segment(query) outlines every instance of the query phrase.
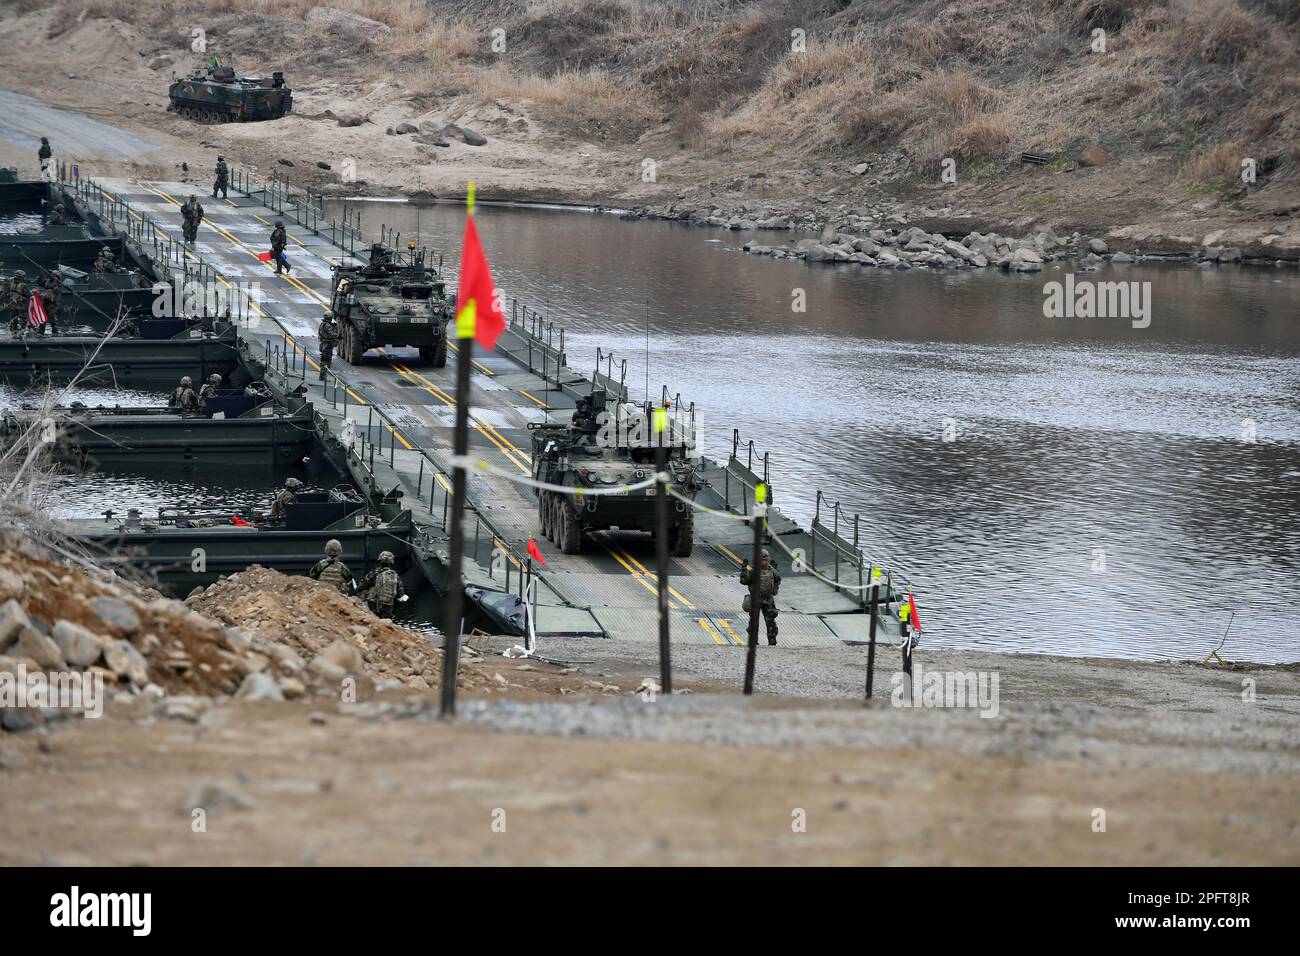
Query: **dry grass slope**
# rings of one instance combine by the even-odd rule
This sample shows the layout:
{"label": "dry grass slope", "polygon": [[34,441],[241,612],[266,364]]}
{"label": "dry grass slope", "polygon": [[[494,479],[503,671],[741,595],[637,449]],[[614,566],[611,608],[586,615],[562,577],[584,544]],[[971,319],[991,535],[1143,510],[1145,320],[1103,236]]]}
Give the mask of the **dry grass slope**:
{"label": "dry grass slope", "polygon": [[[390,34],[362,41],[304,21],[315,0],[55,0],[61,12],[52,29],[64,31],[83,17],[114,17],[158,32],[161,46],[183,47],[190,25],[205,24],[219,48],[237,35],[240,48],[222,51],[244,62],[327,63],[351,79],[398,74],[432,97],[450,90],[531,100],[551,132],[628,143],[666,122],[681,145],[760,149],[797,159],[882,153],[901,171],[929,171],[945,157],[995,167],[1027,149],[1065,154],[1095,144],[1119,159],[1178,141],[1187,177],[1218,178],[1232,152],[1256,156],[1278,175],[1294,177],[1300,160],[1300,6],[1289,0],[884,0],[868,4],[837,0],[451,0],[331,0],[329,6],[387,23]],[[308,42],[284,43],[277,23]],[[491,48],[496,29],[507,45],[503,53]],[[1094,50],[1097,30],[1105,31],[1105,53]],[[19,0],[20,9],[49,6],[39,0]]]}

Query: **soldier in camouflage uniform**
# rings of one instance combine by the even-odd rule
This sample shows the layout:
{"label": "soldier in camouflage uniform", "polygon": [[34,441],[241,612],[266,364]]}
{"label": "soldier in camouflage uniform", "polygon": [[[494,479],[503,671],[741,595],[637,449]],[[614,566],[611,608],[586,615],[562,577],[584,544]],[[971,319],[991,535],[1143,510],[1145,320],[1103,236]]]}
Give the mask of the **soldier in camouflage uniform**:
{"label": "soldier in camouflage uniform", "polygon": [[406,598],[400,576],[394,569],[395,558],[392,552],[384,551],[378,557],[379,566],[368,573],[359,587],[359,593],[373,612],[380,617],[392,619],[396,603]]}
{"label": "soldier in camouflage uniform", "polygon": [[63,203],[58,203],[54,208],[48,217],[47,222],[47,226],[56,226],[64,224],[64,215],[65,207]]}
{"label": "soldier in camouflage uniform", "polygon": [[196,241],[199,227],[204,217],[204,209],[199,203],[196,195],[191,194],[181,209],[183,220],[183,236],[185,241],[192,244]]}
{"label": "soldier in camouflage uniform", "polygon": [[17,270],[9,283],[8,292],[9,329],[11,333],[24,337],[28,328],[27,319],[27,310],[30,292],[24,270]]}
{"label": "soldier in camouflage uniform", "polygon": [[332,355],[339,336],[338,326],[328,310],[324,315],[318,330],[318,337],[320,344],[320,381],[326,381],[326,370],[331,367]]}
{"label": "soldier in camouflage uniform", "polygon": [[184,376],[172,394],[169,400],[169,408],[186,413],[192,413],[198,411],[199,405],[198,397],[192,386],[192,379],[188,376]]}
{"label": "soldier in camouflage uniform", "polygon": [[219,191],[223,198],[227,198],[227,190],[229,173],[227,165],[223,157],[218,155],[215,170],[215,179],[213,187],[213,198],[216,199]]}
{"label": "soldier in camouflage uniform", "polygon": [[40,295],[48,320],[47,325],[51,334],[57,334],[57,323],[61,302],[63,287],[59,274],[54,272],[50,272],[46,274]]}
{"label": "soldier in camouflage uniform", "polygon": [[[779,612],[775,602],[775,598],[781,584],[781,576],[772,563],[768,551],[764,548],[760,553],[760,564],[755,573],[747,561],[743,561],[740,576],[740,584],[749,586],[754,574],[758,573],[758,589],[759,607],[763,616],[769,645],[776,645],[778,629],[776,619]],[[749,613],[751,602],[750,594],[746,593],[743,606],[745,611]]]}
{"label": "soldier in camouflage uniform", "polygon": [[207,382],[202,386],[198,394],[198,404],[200,410],[206,412],[209,399],[215,397],[222,381],[222,376],[217,373],[212,373],[209,377]]}
{"label": "soldier in camouflage uniform", "polygon": [[353,579],[351,571],[341,559],[342,545],[337,539],[330,539],[325,546],[325,557],[316,563],[308,573],[310,577],[333,586],[343,594],[348,594]]}
{"label": "soldier in camouflage uniform", "polygon": [[114,255],[109,247],[106,245],[101,247],[98,257],[94,260],[93,269],[94,272],[103,274],[116,273],[121,271],[120,267],[117,263]]}
{"label": "soldier in camouflage uniform", "polygon": [[287,242],[287,233],[283,221],[278,220],[273,229],[270,239],[272,255],[276,265],[276,274],[283,272],[292,272],[285,253]]}
{"label": "soldier in camouflage uniform", "polygon": [[283,520],[288,506],[296,502],[296,491],[301,487],[301,483],[298,479],[291,477],[286,479],[284,487],[276,495],[272,503],[270,518],[274,520]]}

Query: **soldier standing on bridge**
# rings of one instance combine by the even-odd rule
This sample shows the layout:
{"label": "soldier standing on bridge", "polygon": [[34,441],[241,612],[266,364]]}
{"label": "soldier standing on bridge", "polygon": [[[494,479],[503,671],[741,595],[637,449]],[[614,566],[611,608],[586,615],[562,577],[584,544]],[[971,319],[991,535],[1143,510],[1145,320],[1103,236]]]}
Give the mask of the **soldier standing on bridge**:
{"label": "soldier standing on bridge", "polygon": [[405,599],[405,592],[400,577],[393,567],[395,558],[391,551],[384,551],[378,557],[378,566],[366,575],[359,588],[359,593],[376,616],[392,619],[396,603]]}
{"label": "soldier standing on bridge", "polygon": [[330,539],[325,546],[325,556],[312,567],[308,573],[310,577],[333,586],[342,594],[347,595],[353,580],[352,573],[346,564],[341,560],[342,548],[341,542],[336,539]]}
{"label": "soldier standing on bridge", "polygon": [[326,370],[331,368],[332,355],[339,336],[339,330],[331,312],[325,311],[318,330],[318,337],[320,344],[320,379],[323,383],[326,379]]}
{"label": "soldier standing on bridge", "polygon": [[[769,645],[776,645],[778,629],[776,619],[779,612],[775,602],[775,598],[781,584],[781,576],[770,560],[769,552],[764,548],[760,553],[760,564],[756,571],[752,569],[747,561],[743,561],[740,576],[740,584],[748,586],[754,573],[758,574],[758,590],[759,606],[763,616]],[[748,613],[751,608],[751,596],[747,591],[743,603],[743,609]]]}
{"label": "soldier standing on bridge", "polygon": [[296,492],[301,486],[301,482],[296,478],[291,477],[286,479],[284,487],[277,493],[272,503],[270,517],[274,521],[281,521],[285,518],[287,507],[296,502]]}
{"label": "soldier standing on bridge", "polygon": [[282,220],[277,220],[270,237],[272,255],[276,263],[276,274],[291,272],[291,268],[285,255],[285,248],[287,244],[287,234]]}
{"label": "soldier standing on bridge", "polygon": [[43,181],[52,182],[54,178],[54,169],[52,161],[52,150],[47,137],[41,137],[41,144],[38,151],[38,156]]}
{"label": "soldier standing on bridge", "polygon": [[195,194],[191,194],[182,208],[184,240],[188,243],[194,243],[197,238],[198,229],[204,217],[204,209],[199,203]]}
{"label": "soldier standing on bridge", "polygon": [[216,199],[219,191],[221,194],[221,198],[227,198],[227,190],[229,173],[228,168],[223,156],[218,155],[215,170],[215,179],[213,187],[213,198]]}

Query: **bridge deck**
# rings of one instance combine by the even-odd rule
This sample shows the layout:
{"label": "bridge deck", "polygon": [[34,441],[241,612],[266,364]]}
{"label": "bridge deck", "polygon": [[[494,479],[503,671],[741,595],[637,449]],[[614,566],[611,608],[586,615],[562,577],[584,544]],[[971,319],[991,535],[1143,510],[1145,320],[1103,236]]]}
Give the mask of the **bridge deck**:
{"label": "bridge deck", "polygon": [[[192,253],[232,282],[260,284],[260,312],[239,333],[254,358],[288,338],[298,363],[308,359],[303,385],[334,436],[344,433],[345,421],[376,445],[376,471],[391,467],[435,552],[447,546],[443,522],[454,411],[455,344],[446,369],[431,369],[412,348],[370,352],[356,368],[336,355],[332,368],[347,385],[346,412],[342,394],[317,382],[318,342],[314,334],[329,297],[332,265],[347,257],[345,251],[288,219],[290,274],[279,275],[257,256],[269,249],[269,234],[277,216],[254,198],[234,194],[227,200],[213,200],[201,189],[180,183],[107,180],[102,187],[180,239],[180,205],[192,191],[198,192],[206,214]],[[492,474],[470,473],[468,485],[470,504],[517,556],[524,554],[528,539],[535,534],[546,558],[537,624],[539,633],[603,633],[617,639],[654,640],[657,634],[653,539],[647,534],[610,532],[595,534],[581,555],[564,555],[539,536],[535,496],[529,489]],[[471,450],[495,466],[527,476],[530,471],[529,422],[568,418],[575,400],[515,359],[528,349],[525,335],[511,327],[494,352],[473,359]],[[671,560],[672,640],[734,646],[744,644],[748,615],[741,610],[743,593],[737,574],[739,559],[752,545],[747,525],[700,512],[696,521],[697,546],[691,558]],[[779,620],[781,643],[809,646],[866,639],[867,619],[853,599],[808,575],[792,574],[784,565]],[[471,586],[503,590],[502,569],[490,578],[486,533],[471,515],[466,536],[478,543],[479,568],[471,565],[466,577]],[[791,547],[806,546],[807,535],[773,512],[772,527]],[[397,424],[397,443],[381,424],[369,406],[380,408]],[[443,472],[434,479],[419,461],[423,448]],[[722,506],[722,492],[706,488],[702,502]],[[512,591],[518,591],[518,560],[511,557]],[[705,474],[720,489],[722,469],[716,466]],[[859,573],[846,562],[841,566],[847,580]]]}

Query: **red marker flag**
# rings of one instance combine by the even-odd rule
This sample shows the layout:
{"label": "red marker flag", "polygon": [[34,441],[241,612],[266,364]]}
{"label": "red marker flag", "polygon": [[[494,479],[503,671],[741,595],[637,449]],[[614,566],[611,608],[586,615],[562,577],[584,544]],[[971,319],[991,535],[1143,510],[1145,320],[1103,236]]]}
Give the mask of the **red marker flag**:
{"label": "red marker flag", "polygon": [[37,293],[33,293],[29,301],[28,310],[28,326],[34,328],[39,328],[44,326],[49,320],[48,316],[44,308],[42,301]]}
{"label": "red marker flag", "polygon": [[474,183],[470,182],[467,199],[468,212],[463,242],[457,296],[456,333],[458,338],[474,338],[487,350],[492,350],[505,327],[505,319],[478,234],[473,214],[474,198]]}
{"label": "red marker flag", "polygon": [[250,523],[235,515],[231,515],[230,519],[231,525],[242,527],[251,527]]}
{"label": "red marker flag", "polygon": [[544,558],[534,538],[530,538],[527,545],[527,552],[532,559],[543,565],[546,563]]}
{"label": "red marker flag", "polygon": [[918,633],[922,631],[913,594],[909,587],[909,620],[911,625]]}

